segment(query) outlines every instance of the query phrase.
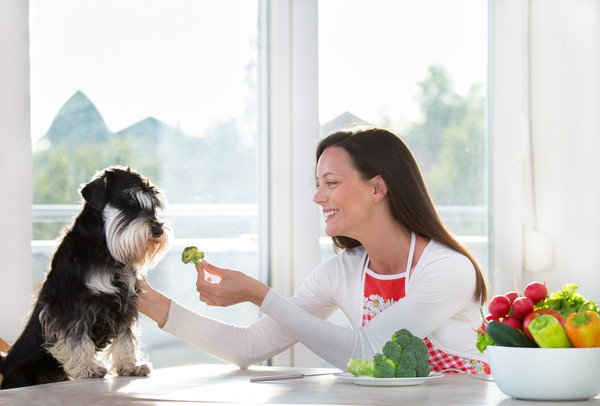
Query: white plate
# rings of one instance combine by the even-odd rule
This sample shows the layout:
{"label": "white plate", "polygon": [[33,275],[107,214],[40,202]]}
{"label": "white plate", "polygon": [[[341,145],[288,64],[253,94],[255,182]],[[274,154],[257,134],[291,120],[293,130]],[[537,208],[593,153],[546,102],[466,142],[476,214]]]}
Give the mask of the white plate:
{"label": "white plate", "polygon": [[375,378],[367,376],[355,376],[349,373],[344,373],[336,374],[335,376],[343,380],[348,380],[357,385],[370,386],[402,386],[421,385],[430,379],[442,377],[445,375],[438,372],[433,372],[427,377],[403,378]]}

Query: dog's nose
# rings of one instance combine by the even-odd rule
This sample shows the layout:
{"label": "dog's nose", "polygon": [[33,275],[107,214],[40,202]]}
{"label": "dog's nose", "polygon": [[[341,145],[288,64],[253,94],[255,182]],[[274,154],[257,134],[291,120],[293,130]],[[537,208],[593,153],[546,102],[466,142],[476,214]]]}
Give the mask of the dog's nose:
{"label": "dog's nose", "polygon": [[162,224],[158,224],[158,223],[152,225],[151,230],[153,238],[159,238],[164,233]]}

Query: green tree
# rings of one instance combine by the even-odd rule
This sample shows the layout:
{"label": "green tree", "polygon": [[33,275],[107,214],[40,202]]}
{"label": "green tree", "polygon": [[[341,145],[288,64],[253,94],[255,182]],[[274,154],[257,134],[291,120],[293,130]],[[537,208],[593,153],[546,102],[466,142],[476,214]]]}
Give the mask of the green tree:
{"label": "green tree", "polygon": [[[417,122],[409,123],[405,128],[396,128],[413,152],[419,164],[434,202],[438,205],[485,205],[485,96],[483,86],[474,84],[466,96],[462,96],[453,89],[452,82],[443,66],[429,66],[427,77],[419,83],[419,102],[422,119]],[[392,118],[384,114],[381,121],[390,127],[394,127]]]}

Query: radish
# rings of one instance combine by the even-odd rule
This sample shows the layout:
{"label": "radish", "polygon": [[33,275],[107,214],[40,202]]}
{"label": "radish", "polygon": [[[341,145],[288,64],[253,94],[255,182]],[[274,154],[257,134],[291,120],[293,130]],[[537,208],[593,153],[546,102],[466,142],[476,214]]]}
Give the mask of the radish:
{"label": "radish", "polygon": [[532,300],[526,297],[518,297],[512,304],[512,315],[522,319],[524,318],[533,311],[534,307]]}
{"label": "radish", "polygon": [[522,324],[520,319],[514,316],[510,316],[502,319],[501,322],[510,326],[516,329],[520,329],[522,328]]}
{"label": "radish", "polygon": [[505,296],[501,295],[497,295],[490,300],[488,308],[491,315],[497,318],[501,318],[506,316],[509,312],[511,308],[511,304],[509,299]]}
{"label": "radish", "polygon": [[530,282],[524,290],[524,296],[530,299],[533,303],[535,305],[547,297],[548,291],[544,283],[537,282]]}
{"label": "radish", "polygon": [[494,316],[490,315],[486,316],[480,327],[477,332],[481,334],[485,334],[487,329],[487,323],[493,320],[498,321],[500,320]]}
{"label": "radish", "polygon": [[510,291],[512,292],[508,292],[503,296],[506,296],[509,300],[511,304],[513,303],[515,299],[517,299],[520,295],[519,293],[515,291]]}

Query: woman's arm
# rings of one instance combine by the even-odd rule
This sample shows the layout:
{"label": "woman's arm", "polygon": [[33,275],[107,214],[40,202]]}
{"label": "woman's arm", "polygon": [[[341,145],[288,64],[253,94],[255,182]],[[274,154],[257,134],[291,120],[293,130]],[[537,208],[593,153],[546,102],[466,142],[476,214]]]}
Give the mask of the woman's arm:
{"label": "woman's arm", "polygon": [[[406,297],[382,312],[365,326],[352,330],[337,326],[304,310],[292,300],[285,299],[272,290],[268,290],[262,301],[261,299],[264,285],[236,271],[217,268],[207,263],[203,263],[209,273],[218,275],[221,279],[220,284],[212,284],[204,280],[203,275],[200,270],[197,285],[202,300],[211,305],[227,305],[246,300],[256,304],[261,303],[261,310],[291,333],[303,344],[326,361],[341,369],[345,369],[349,358],[372,358],[375,353],[380,352],[383,346],[398,329],[405,328],[420,338],[426,337],[448,320],[470,304],[475,281],[475,274],[471,263],[466,257],[456,254],[435,260],[415,271]],[[308,293],[313,297],[326,294],[333,294],[335,281],[328,281],[322,276],[328,273],[312,273],[298,293]],[[357,307],[360,305],[361,296],[355,298]],[[355,300],[349,296],[347,300]]]}
{"label": "woman's arm", "polygon": [[[243,368],[262,360],[267,359],[287,349],[298,341],[296,335],[271,318],[264,316],[248,326],[238,326],[222,322],[196,313],[180,305],[154,289],[145,281],[140,281],[140,298],[138,306],[139,311],[151,318],[163,329],[193,346],[222,360],[239,366]],[[326,296],[317,292],[305,291],[297,294],[289,300],[305,312],[326,318],[335,310],[332,304],[328,302]],[[225,286],[245,296],[250,292],[261,292],[261,285],[267,293],[269,288],[262,283],[240,273],[236,273],[237,278],[225,278],[220,282]],[[256,297],[247,296],[247,300],[260,304],[262,298],[259,293]],[[204,301],[211,302],[209,293],[200,293],[200,298]],[[200,269],[198,279],[204,280],[204,274]],[[228,305],[239,302],[230,298]],[[215,275],[218,272],[213,269]],[[223,298],[217,294],[217,298]]]}
{"label": "woman's arm", "polygon": [[458,257],[445,262],[439,262],[428,269],[420,269],[413,278],[417,278],[407,296],[378,315],[365,326],[351,330],[344,328],[314,317],[271,290],[267,295],[261,307],[263,312],[291,331],[298,337],[300,342],[322,358],[338,368],[345,370],[349,358],[372,358],[374,354],[381,351],[383,346],[398,329],[405,328],[420,338],[426,337],[457,313],[470,304],[475,281],[473,267],[465,257],[464,261]]}
{"label": "woman's arm", "polygon": [[138,296],[139,298],[137,306],[139,311],[154,320],[161,329],[165,325],[171,304],[171,300],[158,291],[152,288],[148,282],[144,279],[138,281]]}

